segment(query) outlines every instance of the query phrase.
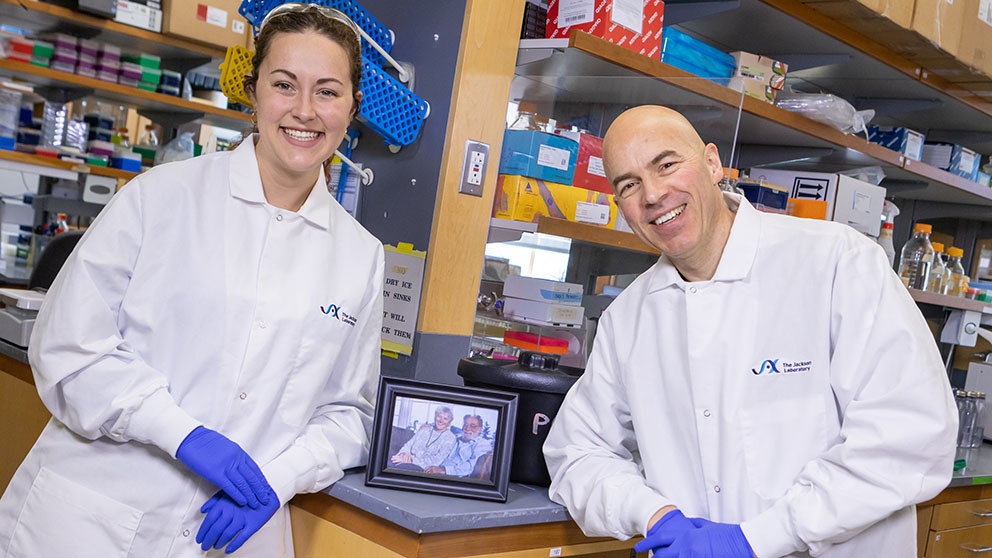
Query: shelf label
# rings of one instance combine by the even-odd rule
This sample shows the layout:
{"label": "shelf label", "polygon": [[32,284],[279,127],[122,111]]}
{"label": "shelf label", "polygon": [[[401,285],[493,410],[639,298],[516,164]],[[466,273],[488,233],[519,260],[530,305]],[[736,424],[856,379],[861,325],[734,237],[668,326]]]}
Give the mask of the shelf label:
{"label": "shelf label", "polygon": [[568,170],[570,155],[571,153],[567,150],[557,148],[547,145],[541,144],[539,150],[537,163],[540,165],[553,168],[564,171]]}
{"label": "shelf label", "polygon": [[594,9],[594,0],[560,0],[559,4],[558,27],[562,28],[570,26],[584,24],[593,21]]}
{"label": "shelf label", "polygon": [[602,158],[593,156],[590,155],[588,165],[588,173],[591,174],[600,176],[605,178],[606,177]]}
{"label": "shelf label", "polygon": [[985,23],[992,26],[992,0],[981,0],[978,12],[978,18]]}
{"label": "shelf label", "polygon": [[227,11],[216,7],[202,4],[197,4],[197,19],[212,25],[227,29]]}
{"label": "shelf label", "polygon": [[576,205],[576,212],[575,217],[576,221],[601,225],[609,224],[610,214],[610,205],[604,205],[579,201]]}
{"label": "shelf label", "polygon": [[613,6],[611,18],[613,22],[622,26],[632,31],[637,34],[641,34],[642,30],[643,14],[643,0],[613,0]]}

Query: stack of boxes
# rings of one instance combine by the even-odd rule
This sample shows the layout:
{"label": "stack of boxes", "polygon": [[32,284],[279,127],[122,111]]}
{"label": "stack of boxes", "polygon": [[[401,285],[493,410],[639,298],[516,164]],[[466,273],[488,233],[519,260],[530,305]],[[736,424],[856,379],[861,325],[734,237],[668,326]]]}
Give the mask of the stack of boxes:
{"label": "stack of boxes", "polygon": [[703,77],[722,85],[727,86],[737,67],[733,56],[671,27],[664,28],[660,61],[698,76]]}
{"label": "stack of boxes", "polygon": [[93,78],[97,78],[97,59],[99,55],[99,42],[87,39],[78,39],[77,63],[75,71],[77,75]]}
{"label": "stack of boxes", "polygon": [[54,54],[54,44],[40,40],[34,40],[23,37],[12,37],[6,41],[9,45],[7,57],[10,59],[43,67],[49,67],[52,58]]}
{"label": "stack of boxes", "polygon": [[22,94],[19,92],[9,90],[4,88],[0,88],[0,149],[11,150],[15,149],[15,146],[19,124],[20,109]]}
{"label": "stack of boxes", "polygon": [[112,45],[105,44],[101,44],[98,51],[97,70],[97,78],[106,81],[117,84],[120,71],[120,48]]}
{"label": "stack of boxes", "polygon": [[511,275],[506,277],[503,288],[504,301],[503,306],[503,315],[512,320],[544,326],[563,327],[579,327],[583,326],[584,310],[582,303],[583,290],[582,285]]}
{"label": "stack of boxes", "polygon": [[148,91],[156,92],[161,79],[160,62],[160,57],[149,54],[137,52],[128,52],[121,55],[121,73],[120,84],[129,85]]}
{"label": "stack of boxes", "polygon": [[545,38],[567,38],[572,30],[580,30],[652,58],[657,57],[661,47],[664,6],[663,0],[644,0],[639,14],[630,7],[632,3],[618,0],[600,0],[596,2],[581,0],[549,0]]}
{"label": "stack of boxes", "polygon": [[78,41],[76,37],[62,33],[56,33],[43,37],[54,44],[54,51],[50,66],[52,69],[68,73],[74,73],[76,69]]}
{"label": "stack of boxes", "polygon": [[759,55],[741,51],[730,53],[736,64],[736,69],[733,77],[730,81],[729,87],[742,92],[746,95],[774,104],[776,94],[784,87],[787,71],[787,65],[779,61]]}
{"label": "stack of boxes", "polygon": [[981,183],[984,178],[986,186],[989,181],[981,176],[981,155],[972,150],[960,145],[943,142],[926,142],[922,148],[922,161],[928,164],[947,171],[972,181]]}
{"label": "stack of boxes", "polygon": [[181,89],[181,73],[163,69],[161,71],[161,79],[158,87],[158,91],[164,94],[180,97]]}
{"label": "stack of boxes", "polygon": [[541,39],[545,38],[548,19],[547,15],[548,11],[546,6],[542,6],[539,0],[526,0],[520,39]]}
{"label": "stack of boxes", "polygon": [[870,125],[868,129],[868,138],[870,142],[875,143],[902,154],[909,159],[920,161],[922,159],[925,136],[918,132],[904,127],[878,126]]}

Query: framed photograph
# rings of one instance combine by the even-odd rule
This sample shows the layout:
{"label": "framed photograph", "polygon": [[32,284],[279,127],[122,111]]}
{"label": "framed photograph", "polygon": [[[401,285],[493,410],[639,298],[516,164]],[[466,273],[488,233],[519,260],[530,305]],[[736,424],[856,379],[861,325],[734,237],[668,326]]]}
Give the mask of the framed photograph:
{"label": "framed photograph", "polygon": [[505,502],[507,495],[518,394],[492,390],[444,385],[415,380],[382,376],[380,382],[370,455],[366,478],[367,485]]}

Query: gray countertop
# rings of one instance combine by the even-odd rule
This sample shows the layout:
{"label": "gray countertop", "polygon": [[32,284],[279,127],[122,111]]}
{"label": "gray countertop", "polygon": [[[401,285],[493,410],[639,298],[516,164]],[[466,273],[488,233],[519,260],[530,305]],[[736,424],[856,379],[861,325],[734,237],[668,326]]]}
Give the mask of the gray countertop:
{"label": "gray countertop", "polygon": [[965,459],[966,467],[955,472],[949,485],[950,487],[992,484],[992,443],[986,442],[980,447],[971,449],[958,449],[956,459]]}
{"label": "gray countertop", "polygon": [[565,508],[549,500],[547,488],[515,483],[509,483],[507,503],[502,503],[413,492],[401,490],[365,486],[365,469],[353,469],[346,472],[344,477],[323,492],[340,500],[416,533],[427,533],[565,521],[571,519]]}

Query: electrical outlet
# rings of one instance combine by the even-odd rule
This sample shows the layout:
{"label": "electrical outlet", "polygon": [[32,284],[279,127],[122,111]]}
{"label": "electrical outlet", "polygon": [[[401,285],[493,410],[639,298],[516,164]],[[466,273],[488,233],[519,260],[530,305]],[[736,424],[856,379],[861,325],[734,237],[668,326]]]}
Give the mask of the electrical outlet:
{"label": "electrical outlet", "polygon": [[459,192],[480,197],[482,196],[485,173],[489,152],[489,145],[484,143],[471,140],[467,140],[466,143],[462,174]]}

